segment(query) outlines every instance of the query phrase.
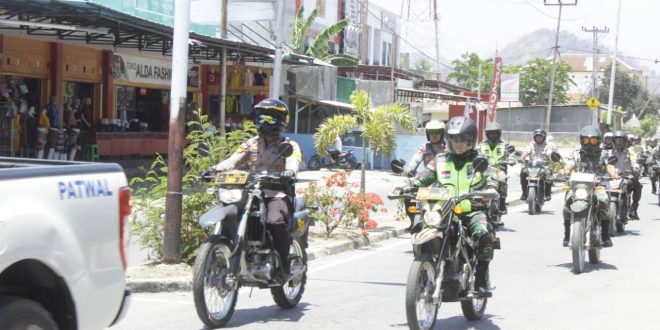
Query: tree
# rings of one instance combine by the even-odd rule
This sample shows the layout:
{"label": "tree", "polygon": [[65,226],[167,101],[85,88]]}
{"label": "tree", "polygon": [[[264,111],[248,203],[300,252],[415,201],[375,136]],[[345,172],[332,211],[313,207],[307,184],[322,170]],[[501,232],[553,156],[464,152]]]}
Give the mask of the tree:
{"label": "tree", "polygon": [[[634,107],[633,104],[635,100],[642,91],[642,87],[637,81],[633,80],[629,74],[623,72],[616,68],[616,76],[614,86],[614,92],[613,105],[620,106],[626,111],[632,111]],[[599,95],[601,100],[604,100],[603,104],[609,101],[609,89],[611,78],[610,74],[611,70],[611,65],[608,65],[604,70],[605,74],[603,78]]]}
{"label": "tree", "polygon": [[303,54],[314,57],[335,65],[342,66],[354,66],[358,64],[358,60],[353,56],[342,54],[331,54],[329,44],[330,39],[347,27],[349,23],[349,19],[343,19],[327,27],[317,35],[309,46],[306,42],[309,31],[318,14],[317,9],[314,9],[307,18],[304,18],[304,6],[301,6],[296,14],[292,33],[293,51],[298,54]]}
{"label": "tree", "polygon": [[431,71],[430,70],[432,66],[431,62],[427,59],[423,57],[413,63],[413,66],[415,70],[425,72]]}
{"label": "tree", "polygon": [[[509,67],[504,70],[508,73],[520,73],[520,99],[524,106],[533,105],[547,105],[549,96],[550,82],[550,78],[552,70],[552,65],[550,61],[542,58],[537,58],[520,67]],[[553,104],[565,104],[568,100],[566,93],[571,85],[575,84],[569,75],[571,68],[567,63],[560,61],[557,64],[557,70],[554,84],[553,99]]]}
{"label": "tree", "polygon": [[365,172],[366,140],[374,153],[382,153],[389,157],[396,146],[396,123],[409,132],[413,132],[413,121],[408,108],[400,104],[382,105],[372,109],[371,100],[367,92],[362,90],[355,90],[350,97],[351,103],[355,107],[352,114],[339,114],[326,118],[314,135],[314,141],[316,152],[320,155],[326,154],[328,146],[334,141],[337,136],[342,136],[359,128],[363,140],[361,172],[361,182],[360,190],[363,194],[365,190]]}
{"label": "tree", "polygon": [[460,86],[476,91],[479,85],[479,65],[481,64],[482,81],[480,89],[482,93],[490,93],[490,83],[492,80],[493,75],[494,63],[492,58],[482,60],[476,53],[467,53],[462,54],[460,59],[456,59],[451,62],[454,69],[447,77],[448,80],[454,80]]}

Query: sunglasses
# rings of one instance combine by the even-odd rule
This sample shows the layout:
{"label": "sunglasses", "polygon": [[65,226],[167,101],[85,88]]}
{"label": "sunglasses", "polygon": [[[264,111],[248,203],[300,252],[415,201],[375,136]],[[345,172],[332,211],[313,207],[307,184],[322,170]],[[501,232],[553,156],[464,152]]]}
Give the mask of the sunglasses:
{"label": "sunglasses", "polygon": [[595,137],[582,137],[580,141],[581,141],[581,144],[589,144],[594,145],[599,144],[600,140],[599,138]]}
{"label": "sunglasses", "polygon": [[259,115],[256,121],[258,125],[269,124],[277,124],[278,120],[277,118],[269,115]]}

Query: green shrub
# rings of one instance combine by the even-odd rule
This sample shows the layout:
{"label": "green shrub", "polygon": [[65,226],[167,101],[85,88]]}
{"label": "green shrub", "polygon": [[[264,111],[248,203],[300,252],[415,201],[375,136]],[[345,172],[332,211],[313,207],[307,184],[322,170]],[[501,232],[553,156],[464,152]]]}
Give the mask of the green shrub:
{"label": "green shrub", "polygon": [[[206,115],[201,115],[200,111],[194,111],[193,119],[186,124],[190,130],[186,137],[188,144],[183,150],[184,170],[182,181],[183,198],[182,203],[181,243],[181,255],[184,262],[193,263],[198,246],[207,238],[207,233],[198,225],[197,220],[202,214],[212,207],[215,196],[206,192],[207,188],[214,187],[212,183],[203,182],[197,178],[198,173],[216,164],[233,153],[240,144],[256,134],[256,128],[252,122],[246,121],[243,129],[233,131],[223,135],[208,130],[211,125]],[[131,185],[140,187],[134,192],[133,203],[135,211],[133,215],[133,234],[138,236],[138,240],[142,246],[153,251],[158,260],[162,259],[163,253],[165,206],[165,196],[167,188],[167,160],[161,155],[157,155],[148,169],[143,169],[145,173],[144,177],[136,177],[131,180]],[[209,155],[201,154],[199,148],[201,144],[208,145]]]}

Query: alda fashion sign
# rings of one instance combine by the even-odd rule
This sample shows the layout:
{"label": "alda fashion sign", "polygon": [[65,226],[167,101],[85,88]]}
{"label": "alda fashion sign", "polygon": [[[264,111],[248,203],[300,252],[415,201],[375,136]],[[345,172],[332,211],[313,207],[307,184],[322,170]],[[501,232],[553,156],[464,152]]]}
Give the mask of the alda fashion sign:
{"label": "alda fashion sign", "polygon": [[[115,54],[112,73],[115,81],[123,81],[137,83],[143,83],[163,85],[169,85],[171,81],[172,71],[171,66],[171,62],[161,60],[139,57]],[[199,66],[190,66],[188,72],[188,87],[199,87]]]}

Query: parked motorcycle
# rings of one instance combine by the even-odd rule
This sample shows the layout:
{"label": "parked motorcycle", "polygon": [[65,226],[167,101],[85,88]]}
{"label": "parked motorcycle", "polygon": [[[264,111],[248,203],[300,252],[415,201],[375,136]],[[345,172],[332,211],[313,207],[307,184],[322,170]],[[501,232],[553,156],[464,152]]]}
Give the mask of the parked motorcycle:
{"label": "parked motorcycle", "polygon": [[[456,217],[463,212],[457,205],[464,200],[471,200],[475,202],[482,202],[484,198],[498,198],[498,193],[479,192],[469,193],[454,197],[450,189],[436,186],[431,187],[420,187],[415,198],[421,206],[412,235],[413,250],[415,258],[410,268],[407,281],[405,305],[408,325],[410,329],[432,329],[436,321],[437,314],[442,302],[460,302],[464,316],[470,320],[477,320],[482,317],[486,309],[488,297],[481,295],[474,287],[477,261],[476,244],[468,234],[468,230]],[[475,171],[482,172],[489,166],[485,157],[473,163]],[[410,198],[409,194],[404,191],[396,191],[387,196],[391,199]],[[495,247],[499,248],[499,240],[496,239]]]}
{"label": "parked motorcycle", "polygon": [[356,169],[360,164],[357,160],[352,150],[351,151],[339,153],[333,164],[329,154],[325,156],[321,156],[315,153],[310,159],[307,164],[307,168],[310,170],[319,170],[320,168],[337,169],[342,169],[349,170]]}
{"label": "parked motorcycle", "polygon": [[600,251],[602,244],[601,228],[597,216],[598,206],[595,195],[596,191],[605,187],[597,185],[596,175],[592,173],[585,173],[573,172],[570,177],[569,184],[570,193],[571,198],[566,202],[571,214],[570,240],[569,247],[572,252],[573,272],[578,275],[584,271],[585,251],[588,251],[589,261],[592,265],[600,262]]}
{"label": "parked motorcycle", "polygon": [[[204,176],[214,178],[219,189],[208,191],[218,194],[218,205],[200,217],[199,222],[203,228],[213,228],[212,234],[201,246],[193,267],[193,296],[197,314],[207,327],[216,328],[224,326],[233,315],[239,288],[245,286],[261,288],[269,288],[276,304],[282,309],[290,309],[296,306],[300,300],[305,289],[307,268],[307,235],[311,220],[303,199],[299,197],[294,198],[294,213],[289,220],[292,239],[289,260],[282,260],[273,247],[272,238],[266,227],[266,206],[262,189],[282,190],[285,185],[292,185],[292,182],[283,182],[279,176],[263,174],[255,174],[244,171],[234,170]],[[292,145],[284,143],[279,150],[280,157],[288,157],[292,152]],[[290,274],[283,279],[283,262],[290,262]]]}
{"label": "parked motorcycle", "polygon": [[[546,168],[549,164],[549,161],[538,158],[530,162],[528,160],[526,167],[528,172],[527,181],[528,181],[527,188],[528,214],[533,215],[542,211],[542,207],[545,201],[545,185],[550,174]],[[551,161],[556,162],[560,160],[561,156],[554,151],[551,156]]]}

